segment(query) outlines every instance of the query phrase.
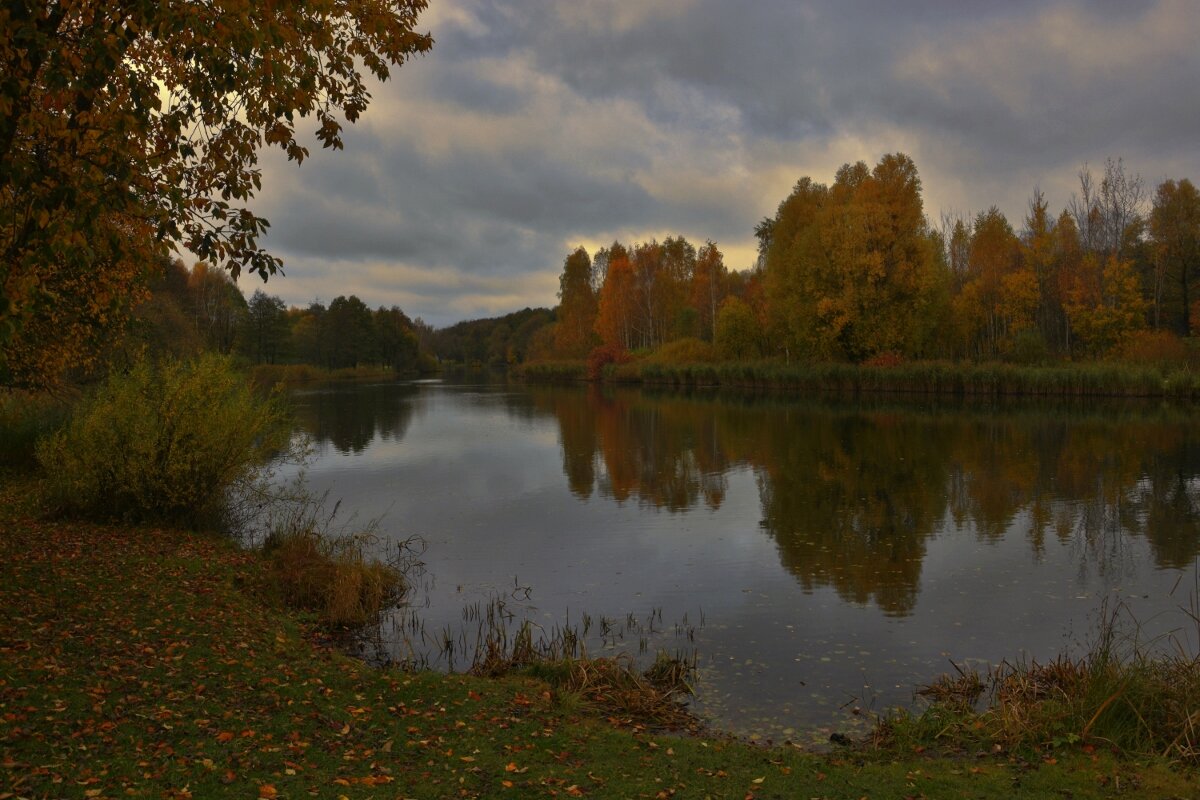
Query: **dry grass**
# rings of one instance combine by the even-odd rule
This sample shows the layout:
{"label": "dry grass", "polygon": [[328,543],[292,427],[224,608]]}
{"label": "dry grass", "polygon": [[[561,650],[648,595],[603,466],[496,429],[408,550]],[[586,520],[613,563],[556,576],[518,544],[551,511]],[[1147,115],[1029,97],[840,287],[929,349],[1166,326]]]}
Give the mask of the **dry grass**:
{"label": "dry grass", "polygon": [[1134,636],[1118,635],[1119,610],[1105,616],[1095,643],[1085,655],[1075,658],[1064,655],[1049,661],[1005,662],[985,673],[959,669],[918,691],[932,703],[924,713],[913,717],[901,716],[882,722],[879,735],[884,739],[980,741],[1005,750],[1054,748],[1070,745],[1101,746],[1136,755],[1151,755],[1200,764],[1200,657],[1176,640],[1143,644]]}
{"label": "dry grass", "polygon": [[313,529],[293,529],[268,536],[264,548],[285,600],[290,606],[315,613],[324,624],[335,627],[357,627],[376,621],[382,612],[402,597],[405,587],[402,572],[392,564],[371,560],[364,556],[364,548],[370,542],[362,535],[330,539]]}
{"label": "dry grass", "polygon": [[698,720],[688,712],[682,701],[692,691],[688,681],[693,667],[686,662],[662,654],[648,670],[639,670],[632,657],[626,655],[598,658],[571,658],[558,661],[535,661],[525,664],[522,671],[545,681],[561,694],[573,695],[608,715],[611,721],[621,724],[649,726],[678,730],[698,727]]}
{"label": "dry grass", "polygon": [[686,710],[682,700],[692,693],[690,680],[695,665],[686,659],[660,652],[650,668],[640,670],[634,658],[627,653],[611,657],[589,657],[584,650],[579,633],[571,628],[557,630],[548,637],[534,634],[534,626],[526,621],[510,636],[495,614],[488,614],[489,623],[478,645],[470,672],[480,677],[496,677],[516,673],[526,674],[546,681],[562,699],[573,698],[599,709],[615,723],[674,729],[697,729],[700,722]]}

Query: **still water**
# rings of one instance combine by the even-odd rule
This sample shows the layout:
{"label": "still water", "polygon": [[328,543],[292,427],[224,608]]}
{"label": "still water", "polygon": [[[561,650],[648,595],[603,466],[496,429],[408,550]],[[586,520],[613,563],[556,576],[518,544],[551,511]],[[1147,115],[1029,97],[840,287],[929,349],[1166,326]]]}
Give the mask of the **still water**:
{"label": "still water", "polygon": [[694,652],[698,673],[693,710],[721,728],[754,738],[802,741],[849,727],[869,713],[913,703],[913,689],[958,664],[978,665],[1076,652],[1087,645],[1106,603],[1164,645],[1196,649],[1196,627],[1183,610],[1193,607],[1200,561],[1200,415],[1184,407],[1155,404],[975,404],[915,399],[823,400],[785,395],[712,394],[507,384],[478,380],[342,386],[301,391],[294,396],[299,424],[317,444],[307,481],[367,519],[380,516],[381,552],[413,534],[425,540],[425,573],[383,637],[394,659],[413,657],[401,631],[416,613],[425,631],[477,630],[463,610],[498,598],[546,631],[590,617],[612,622],[609,637],[592,636],[591,650]]}

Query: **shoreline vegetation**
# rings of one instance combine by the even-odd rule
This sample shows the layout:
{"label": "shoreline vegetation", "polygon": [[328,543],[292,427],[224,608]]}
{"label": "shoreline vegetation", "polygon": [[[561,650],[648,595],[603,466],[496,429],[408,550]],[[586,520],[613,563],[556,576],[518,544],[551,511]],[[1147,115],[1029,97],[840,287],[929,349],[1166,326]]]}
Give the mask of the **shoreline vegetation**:
{"label": "shoreline vegetation", "polygon": [[1200,399],[1200,373],[1185,367],[1164,367],[1111,363],[1097,363],[1042,366],[1025,366],[1001,363],[969,364],[936,361],[903,363],[891,366],[838,363],[786,364],[777,361],[665,363],[643,359],[605,365],[597,372],[584,360],[537,361],[518,365],[510,371],[516,378],[533,383],[556,383],[593,382],[636,385],[660,385],[691,388],[714,387],[765,389],[822,393],[897,393],[959,396],[1128,397]]}
{"label": "shoreline vegetation", "polygon": [[431,373],[415,370],[399,371],[389,366],[365,366],[329,368],[304,364],[258,364],[247,367],[247,373],[251,382],[255,387],[270,388],[276,385],[290,387],[321,383],[339,383],[346,382],[411,380]]}

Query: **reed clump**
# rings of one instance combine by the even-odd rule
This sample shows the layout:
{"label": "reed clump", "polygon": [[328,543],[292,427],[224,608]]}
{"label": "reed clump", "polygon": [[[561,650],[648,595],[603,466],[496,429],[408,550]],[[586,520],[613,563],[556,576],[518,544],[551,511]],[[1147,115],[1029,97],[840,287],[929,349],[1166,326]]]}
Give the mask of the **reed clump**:
{"label": "reed clump", "polygon": [[931,702],[929,708],[917,716],[899,715],[883,721],[878,734],[885,740],[910,740],[916,742],[973,742],[1004,750],[1046,750],[1064,746],[1105,747],[1127,754],[1159,756],[1195,764],[1200,760],[1200,658],[1174,643],[1168,648],[1142,646],[1117,636],[1116,614],[1106,618],[1097,641],[1083,657],[1060,656],[1047,662],[1029,661],[1002,664],[984,673],[963,668],[918,691]]}
{"label": "reed clump", "polygon": [[[496,598],[478,613],[479,631],[473,643],[470,673],[482,677],[493,677],[517,673],[534,677],[549,684],[565,704],[580,702],[595,706],[617,723],[677,729],[696,728],[700,724],[682,702],[692,693],[691,681],[695,671],[695,657],[658,651],[653,662],[643,670],[633,655],[625,652],[605,657],[589,657],[584,643],[593,622],[586,614],[581,627],[565,625],[547,632],[525,619],[513,631],[508,625],[515,620],[504,599]],[[614,633],[614,621],[602,617],[599,623],[600,632]],[[643,630],[631,613],[628,621],[639,630]],[[640,649],[645,652],[645,638]]]}
{"label": "reed clump", "polygon": [[484,658],[471,672],[485,677],[519,672],[544,681],[561,696],[574,697],[604,712],[611,720],[620,724],[647,725],[671,729],[694,728],[699,723],[682,702],[692,691],[689,679],[695,667],[686,660],[661,653],[650,667],[644,670],[639,669],[633,657],[627,654],[608,657],[571,657],[549,659],[528,651],[512,659],[501,657]]}
{"label": "reed clump", "polygon": [[266,538],[264,550],[285,602],[292,607],[311,612],[325,625],[337,628],[360,627],[378,620],[383,611],[396,603],[405,593],[404,575],[395,565],[366,557],[365,550],[374,538],[360,535],[329,539],[313,528],[274,532]]}
{"label": "reed clump", "polygon": [[[886,359],[866,364],[832,363],[789,364],[778,361],[721,361],[664,359],[652,356],[622,364],[606,364],[595,373],[600,380],[616,383],[655,384],[682,387],[716,386],[842,394],[902,393],[961,396],[1132,397],[1166,397],[1186,399],[1200,398],[1200,373],[1185,365],[1141,364],[1106,362],[1041,366],[995,362],[974,364],[939,361],[910,362]],[[576,362],[563,362],[553,367],[525,365],[520,375],[530,381],[549,380],[558,374],[580,379],[583,367]]]}
{"label": "reed clump", "polygon": [[359,628],[378,621],[384,611],[398,603],[406,592],[404,543],[391,560],[372,557],[381,544],[377,535],[378,519],[356,527],[354,517],[335,525],[340,503],[327,510],[326,496],[315,496],[302,487],[272,500],[261,523],[267,533],[262,543],[262,549],[285,603],[294,608],[312,612],[323,625],[332,628]]}

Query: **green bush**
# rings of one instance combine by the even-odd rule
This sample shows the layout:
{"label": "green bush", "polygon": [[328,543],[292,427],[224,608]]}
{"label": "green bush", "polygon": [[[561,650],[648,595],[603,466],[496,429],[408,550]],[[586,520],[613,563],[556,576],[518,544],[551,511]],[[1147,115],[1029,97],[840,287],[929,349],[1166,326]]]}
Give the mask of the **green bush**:
{"label": "green bush", "polygon": [[289,425],[279,397],[256,394],[225,358],[206,355],[193,362],[169,362],[157,367],[142,363],[127,374],[113,376],[90,397],[79,404],[64,428],[37,443],[36,456],[47,474],[49,498],[65,511],[89,516],[192,524],[216,520],[229,486],[250,481],[270,454],[289,440]]}
{"label": "green bush", "polygon": [[68,403],[61,398],[49,394],[29,392],[18,390],[0,390],[0,464],[26,465],[33,463],[36,441],[50,433],[62,425],[67,415]]}

